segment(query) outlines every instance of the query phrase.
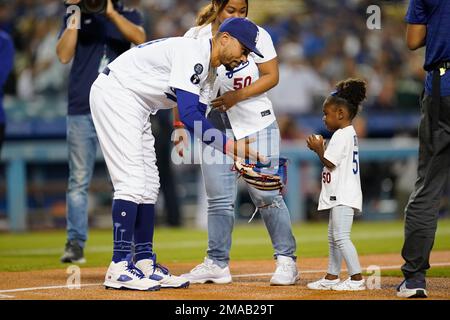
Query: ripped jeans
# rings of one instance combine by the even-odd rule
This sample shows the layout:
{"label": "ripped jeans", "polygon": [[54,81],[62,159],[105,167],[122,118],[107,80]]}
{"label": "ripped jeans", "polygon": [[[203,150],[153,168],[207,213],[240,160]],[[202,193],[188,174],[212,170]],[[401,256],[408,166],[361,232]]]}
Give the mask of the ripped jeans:
{"label": "ripped jeans", "polygon": [[[204,180],[208,204],[208,243],[207,256],[222,268],[228,265],[232,238],[232,234],[235,218],[235,204],[237,192],[237,181],[238,175],[236,171],[232,171],[233,164],[223,156],[224,163],[207,163],[203,161],[201,167]],[[292,232],[289,211],[279,190],[269,191],[259,190],[247,184],[248,190],[252,200],[262,218],[269,233],[274,251],[274,258],[279,255],[292,257],[295,261],[296,241]],[[277,163],[279,154],[279,144],[280,136],[276,120],[271,125],[255,134],[256,141],[250,145]],[[203,153],[214,152],[210,146],[204,146]],[[227,136],[231,137],[232,133],[228,129]]]}

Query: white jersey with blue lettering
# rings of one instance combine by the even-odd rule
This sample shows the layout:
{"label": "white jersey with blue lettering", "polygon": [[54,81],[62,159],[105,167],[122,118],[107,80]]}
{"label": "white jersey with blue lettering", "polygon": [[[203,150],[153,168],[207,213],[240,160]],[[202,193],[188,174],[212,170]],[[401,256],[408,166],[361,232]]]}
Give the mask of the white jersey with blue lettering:
{"label": "white jersey with blue lettering", "polygon": [[174,88],[182,89],[197,95],[201,94],[202,88],[207,78],[210,63],[211,45],[209,39],[192,39],[181,37],[174,37],[147,42],[131,49],[121,55],[108,65],[112,74],[123,87],[132,92],[148,106],[154,114],[158,109],[170,109],[176,106]]}
{"label": "white jersey with blue lettering", "polygon": [[209,39],[191,39],[179,37],[156,40],[145,43],[125,52],[108,65],[109,73],[107,69],[100,74],[91,87],[90,96],[90,108],[96,131],[114,188],[114,198],[130,201],[139,204],[144,203],[153,204],[157,201],[160,184],[154,145],[155,139],[151,131],[150,114],[155,113],[160,109],[168,109],[176,106],[175,87],[197,95],[201,94],[202,87],[207,78],[210,61],[211,47]]}
{"label": "white jersey with blue lettering", "polygon": [[358,139],[354,127],[351,125],[341,129],[337,130],[331,138],[327,146],[323,157],[334,164],[335,168],[331,170],[326,167],[323,168],[321,179],[322,179],[322,187],[319,200],[318,210],[326,210],[334,207],[340,205],[348,206],[360,211],[362,210],[362,194],[360,181],[359,162],[359,156]]}
{"label": "white jersey with blue lettering", "polygon": [[[219,95],[229,91],[241,89],[252,84],[254,82],[259,79],[259,70],[257,64],[263,63],[271,60],[277,57],[275,49],[271,38],[267,31],[258,26],[259,32],[259,36],[256,48],[263,54],[264,58],[262,58],[253,53],[249,54],[247,63],[240,65],[231,72],[227,71],[224,66],[220,66],[217,70],[217,78],[213,87],[205,90],[205,95],[202,102],[207,103]],[[240,139],[255,133],[267,127],[276,120],[273,110],[272,104],[265,91],[265,93],[250,98],[240,102],[228,110],[227,114],[236,139]],[[212,25],[209,24],[205,26],[193,27],[186,32],[185,37],[200,38],[212,38]]]}

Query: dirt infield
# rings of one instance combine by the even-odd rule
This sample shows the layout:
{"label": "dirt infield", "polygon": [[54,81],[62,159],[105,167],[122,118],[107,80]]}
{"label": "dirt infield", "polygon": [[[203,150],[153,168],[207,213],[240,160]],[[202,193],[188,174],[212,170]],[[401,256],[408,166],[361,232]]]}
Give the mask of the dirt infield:
{"label": "dirt infield", "polygon": [[[315,300],[342,300],[367,299],[371,300],[398,299],[395,295],[395,288],[402,279],[398,277],[381,277],[381,289],[364,291],[355,293],[342,293],[329,291],[323,292],[312,291],[305,288],[307,283],[322,276],[327,267],[327,258],[304,258],[297,261],[301,274],[301,278],[295,286],[279,287],[270,286],[269,281],[271,274],[274,270],[274,261],[239,261],[231,262],[230,266],[233,277],[233,283],[228,285],[207,284],[203,285],[192,285],[187,289],[163,289],[157,292],[144,292],[109,290],[104,289],[102,284],[106,268],[81,268],[81,289],[68,289],[67,284],[68,275],[65,269],[25,272],[1,272],[0,299],[6,299],[19,300],[23,299],[40,300],[66,299],[71,300],[105,300],[127,299],[138,300],[253,300],[298,300],[302,299]],[[361,256],[360,260],[364,270],[371,265],[377,265],[384,269],[397,269],[403,263],[401,258],[397,253],[387,255],[375,255]],[[439,299],[450,300],[450,278],[428,278],[428,288],[431,299]],[[432,253],[431,264],[450,265],[450,251],[438,251]],[[167,265],[175,275],[189,271],[196,263],[173,263]]]}

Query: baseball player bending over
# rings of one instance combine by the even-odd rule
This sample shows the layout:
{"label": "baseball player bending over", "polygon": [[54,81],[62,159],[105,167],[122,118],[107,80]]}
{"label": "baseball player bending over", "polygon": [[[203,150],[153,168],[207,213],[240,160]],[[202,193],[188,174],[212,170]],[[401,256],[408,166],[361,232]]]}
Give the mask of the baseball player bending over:
{"label": "baseball player bending over", "polygon": [[[154,148],[154,138],[152,134],[149,119],[150,114],[155,114],[160,108],[169,109],[178,106],[181,121],[190,131],[194,131],[194,122],[201,122],[201,132],[193,132],[202,138],[207,130],[215,128],[204,118],[201,111],[207,107],[199,102],[199,95],[210,69],[223,65],[233,68],[246,61],[249,52],[259,53],[255,46],[258,30],[253,23],[245,19],[234,19],[224,23],[216,36],[211,39],[167,38],[148,42],[127,51],[106,67],[92,86],[90,94],[91,111],[101,147],[114,188],[114,197],[112,207],[114,247],[112,261],[107,271],[104,284],[106,288],[144,290],[157,290],[161,288],[172,288],[187,287],[189,283],[188,279],[171,275],[167,269],[156,263],[156,256],[153,252],[154,208],[159,189],[159,179]],[[248,147],[248,141],[235,141],[218,132],[213,140],[204,142],[229,155],[258,159],[257,153]],[[131,247],[133,240],[135,245],[135,255],[131,258]]]}

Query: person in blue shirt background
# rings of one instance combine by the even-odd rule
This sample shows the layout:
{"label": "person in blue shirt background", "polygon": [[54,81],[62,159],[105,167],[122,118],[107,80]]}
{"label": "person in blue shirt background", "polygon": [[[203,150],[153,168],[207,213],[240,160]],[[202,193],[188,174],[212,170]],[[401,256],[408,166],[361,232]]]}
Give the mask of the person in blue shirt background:
{"label": "person in blue shirt background", "polygon": [[440,202],[450,169],[450,18],[450,1],[444,0],[410,0],[405,20],[407,24],[406,38],[408,49],[413,50],[426,46],[424,68],[427,72],[425,87],[421,104],[422,117],[419,127],[419,152],[417,178],[414,189],[405,210],[405,238],[402,252],[402,256],[405,262],[401,268],[405,279],[396,290],[399,297],[414,298],[427,298],[426,283],[426,270],[430,268],[429,259],[434,242],[439,214]]}
{"label": "person in blue shirt background", "polygon": [[3,105],[3,87],[9,75],[13,68],[14,60],[14,47],[13,42],[10,36],[5,32],[0,29],[0,155],[5,136],[6,119],[4,110]]}
{"label": "person in blue shirt background", "polygon": [[68,188],[66,198],[67,240],[64,253],[60,261],[64,263],[85,263],[84,249],[87,238],[88,222],[88,189],[92,176],[95,163],[97,141],[97,137],[90,112],[89,95],[91,86],[104,67],[122,53],[130,48],[132,44],[137,45],[145,42],[146,38],[145,32],[141,25],[142,19],[141,14],[135,9],[125,8],[121,1],[107,0],[107,5],[104,13],[91,14],[82,12],[78,10],[72,11],[70,6],[79,4],[81,0],[68,0],[64,2],[68,8],[68,12],[64,17],[63,23],[56,49],[59,60],[65,64],[73,60],[69,78],[67,128],[67,134],[69,165],[69,171]]}

